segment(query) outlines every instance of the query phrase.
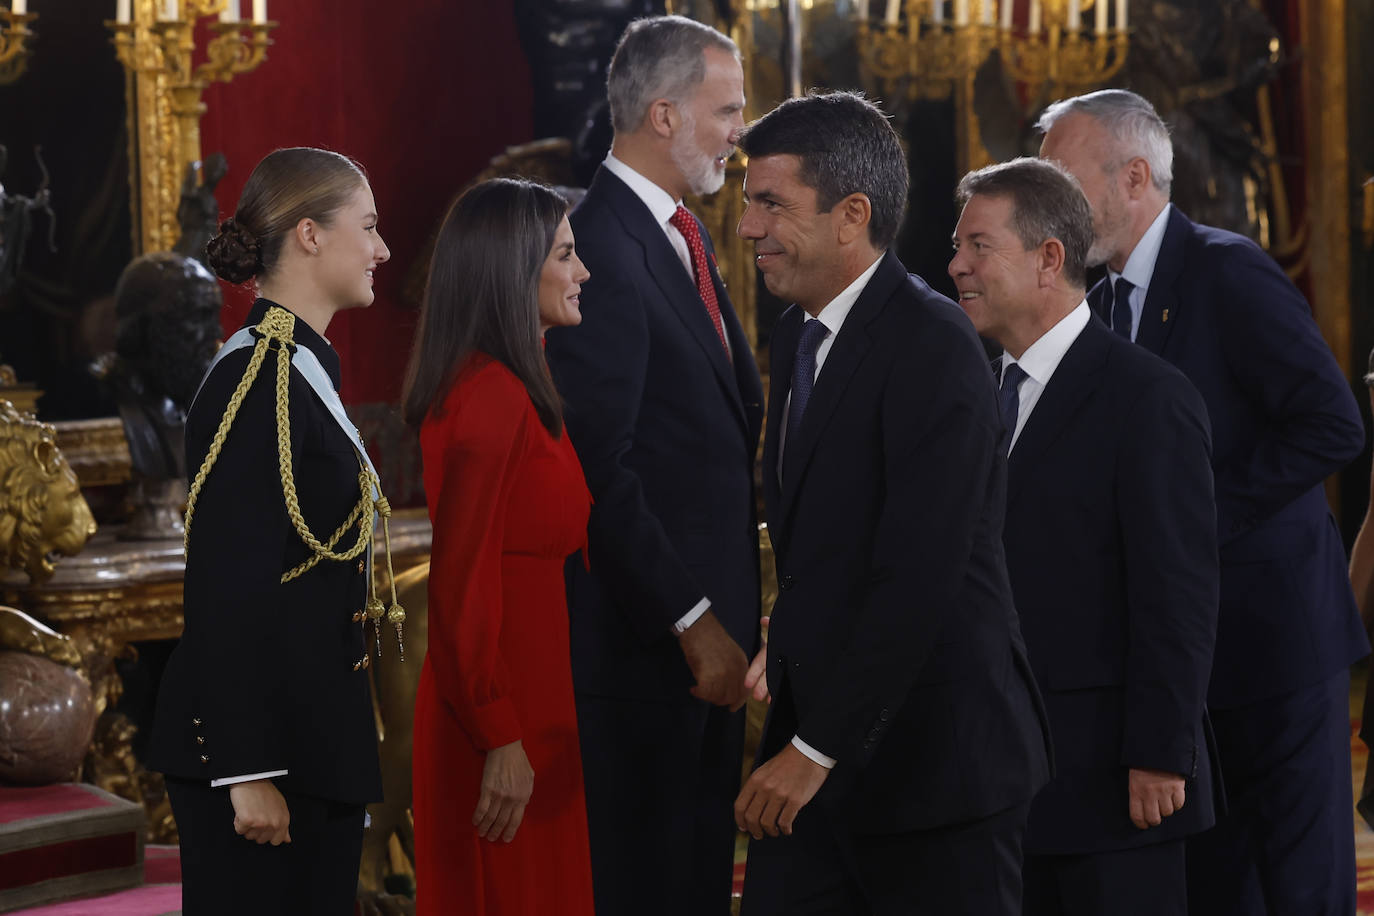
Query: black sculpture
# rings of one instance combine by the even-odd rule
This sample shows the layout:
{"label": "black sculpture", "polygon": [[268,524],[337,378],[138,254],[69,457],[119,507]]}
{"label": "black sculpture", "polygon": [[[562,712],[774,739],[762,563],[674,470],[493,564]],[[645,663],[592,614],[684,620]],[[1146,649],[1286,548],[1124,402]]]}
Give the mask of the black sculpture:
{"label": "black sculpture", "polygon": [[[4,185],[0,182],[0,296],[6,293],[15,285],[19,265],[32,230],[33,212],[43,211],[49,216],[49,247],[55,252],[55,217],[50,205],[50,193],[48,189],[48,172],[41,158],[41,147],[35,147],[35,153],[43,178],[33,198],[7,194]],[[0,144],[0,177],[3,177],[8,156],[6,147]]]}
{"label": "black sculpture", "polygon": [[182,235],[172,250],[206,264],[206,244],[216,234],[219,221],[219,207],[213,192],[228,171],[227,160],[223,153],[215,152],[202,162],[192,162],[187,165],[177,215]]}
{"label": "black sculpture", "polygon": [[183,440],[185,417],[203,376],[218,347],[221,330],[219,318],[222,302],[219,284],[198,260],[173,252],[157,252],[137,257],[123,272],[115,289],[116,350],[96,365],[120,415],[129,448],[133,472],[135,513],[122,536],[138,539],[180,536],[180,508],[185,496],[187,471]]}

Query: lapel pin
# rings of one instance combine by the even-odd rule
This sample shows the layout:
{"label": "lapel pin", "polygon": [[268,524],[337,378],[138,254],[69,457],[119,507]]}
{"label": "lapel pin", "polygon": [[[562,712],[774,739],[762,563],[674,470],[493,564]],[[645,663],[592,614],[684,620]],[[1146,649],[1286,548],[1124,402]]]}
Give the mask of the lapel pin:
{"label": "lapel pin", "polygon": [[1162,313],[1162,322],[1166,324],[1169,319],[1169,309],[1165,308]]}

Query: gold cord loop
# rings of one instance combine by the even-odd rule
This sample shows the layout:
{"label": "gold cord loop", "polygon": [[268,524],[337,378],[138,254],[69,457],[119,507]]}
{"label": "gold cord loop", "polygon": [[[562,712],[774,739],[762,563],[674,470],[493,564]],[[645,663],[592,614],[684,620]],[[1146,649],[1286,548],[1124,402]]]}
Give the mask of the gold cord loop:
{"label": "gold cord loop", "polygon": [[[397,602],[387,521],[392,513],[388,501],[381,494],[379,479],[359,454],[359,500],[327,541],[322,543],[310,529],[301,512],[294,474],[290,437],[289,386],[295,316],[281,308],[270,308],[257,328],[258,338],[244,375],[232,395],[205,458],[189,490],[185,520],[184,551],[189,556],[190,533],[196,502],[209,474],[218,459],[238,411],[261,370],[273,341],[277,342],[275,398],[278,461],[287,513],[297,534],[310,549],[312,556],[282,575],[281,584],[294,580],[323,560],[348,562],[366,552],[368,556],[368,583],[367,618],[373,622],[377,638],[377,653],[380,658],[381,618],[385,615],[396,629],[401,661],[405,661],[401,627],[406,614]],[[392,604],[389,614],[376,596],[370,551],[377,514],[383,518],[388,576],[391,580]],[[346,551],[335,551],[336,546],[356,523],[358,531],[356,540]]]}

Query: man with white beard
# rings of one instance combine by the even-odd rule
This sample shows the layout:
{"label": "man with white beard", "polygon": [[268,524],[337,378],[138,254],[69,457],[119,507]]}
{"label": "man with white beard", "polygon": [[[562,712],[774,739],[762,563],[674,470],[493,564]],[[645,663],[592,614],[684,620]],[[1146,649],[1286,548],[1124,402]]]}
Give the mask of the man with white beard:
{"label": "man with white beard", "polygon": [[624,914],[725,914],[729,911],[735,830],[732,805],[740,783],[747,660],[758,644],[759,579],[753,462],[762,420],[762,389],[753,354],[717,271],[711,239],[681,198],[717,191],[743,121],[743,76],[736,45],[714,29],[682,17],[655,17],[631,22],[617,48],[607,79],[615,142],[583,201],[569,217],[591,279],[581,287],[582,325],[548,333],[547,354],[560,392],[566,400],[565,420],[594,498],[586,563],[576,556],[568,564],[571,649],[585,781],[597,914]]}

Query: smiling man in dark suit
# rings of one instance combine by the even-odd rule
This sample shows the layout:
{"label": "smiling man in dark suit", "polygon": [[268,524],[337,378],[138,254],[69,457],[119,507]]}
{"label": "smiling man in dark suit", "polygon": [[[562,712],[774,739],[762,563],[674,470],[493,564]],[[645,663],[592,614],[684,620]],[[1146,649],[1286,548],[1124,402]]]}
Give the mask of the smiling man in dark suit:
{"label": "smiling man in dark suit", "polygon": [[1105,90],[1057,102],[1041,116],[1042,157],[1059,161],[1079,180],[1093,210],[1095,237],[1088,264],[1106,264],[1109,275],[1089,293],[1089,303],[1113,330],[1177,366],[1201,392],[1211,420],[1221,575],[1220,617],[1208,702],[1227,793],[1227,813],[1214,829],[1189,842],[1189,890],[1193,911],[1210,915],[1353,913],[1355,888],[1348,708],[1348,667],[1370,651],[1347,578],[1343,546],[1321,484],[1362,451],[1365,434],[1354,397],[1302,296],[1272,259],[1247,237],[1194,223],[1169,203],[1173,151],[1167,129],[1147,100],[1129,91]]}
{"label": "smiling man in dark suit", "polygon": [[610,66],[608,93],[615,135],[613,147],[570,220],[592,279],[583,285],[581,326],[547,335],[547,353],[566,408],[567,429],[581,460],[594,501],[589,529],[589,572],[576,557],[568,569],[573,671],[587,798],[596,906],[599,916],[642,913],[722,916],[729,911],[735,831],[730,807],[738,789],[743,746],[746,652],[757,646],[759,601],[758,542],[753,469],[762,416],[762,387],[752,351],[717,272],[710,238],[681,198],[719,190],[744,109],[742,70],[734,43],[714,29],[679,16],[637,20],[627,28]]}
{"label": "smiling man in dark suit", "polygon": [[1182,916],[1187,908],[1184,837],[1209,828],[1215,820],[1211,759],[1206,738],[1204,701],[1215,639],[1219,586],[1208,425],[1201,397],[1171,365],[1120,338],[1092,315],[1084,298],[1085,260],[1093,236],[1089,205],[1074,180],[1057,165],[1023,158],[965,175],[957,190],[963,209],[954,237],[956,253],[948,267],[976,329],[1005,348],[998,368],[1009,457],[1005,541],[1009,572],[1033,670],[1044,694],[1056,747],[1056,776],[1032,804],[1025,842],[1025,913],[1031,916]]}
{"label": "smiling man in dark suit", "polygon": [[995,392],[983,351],[966,317],[887,252],[901,222],[908,182],[905,154],[885,115],[859,95],[834,93],[789,100],[750,127],[740,145],[750,156],[739,234],[754,243],[759,268],[770,291],[793,304],[775,327],[763,480],[780,588],[766,648],[750,671],[755,679],[764,666],[772,702],[755,769],[735,804],[737,822],[751,834],[743,914],[819,914],[1012,914],[1019,913],[1021,841],[1029,800],[1048,777],[1047,735],[1012,603],[1001,542],[1005,477]]}

